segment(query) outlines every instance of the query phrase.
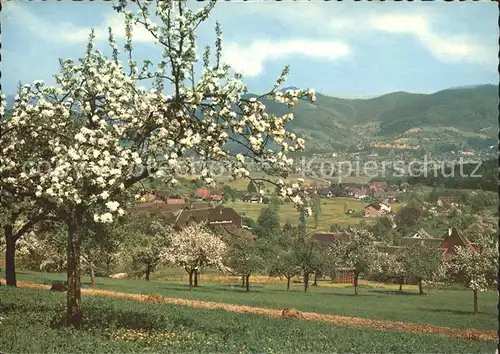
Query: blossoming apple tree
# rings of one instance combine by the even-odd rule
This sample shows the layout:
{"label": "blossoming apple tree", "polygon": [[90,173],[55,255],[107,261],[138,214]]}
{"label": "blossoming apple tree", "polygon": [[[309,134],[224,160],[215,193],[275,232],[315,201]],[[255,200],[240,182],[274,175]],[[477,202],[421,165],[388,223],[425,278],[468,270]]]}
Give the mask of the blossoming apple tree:
{"label": "blossoming apple tree", "polygon": [[446,264],[446,269],[449,279],[462,284],[473,292],[474,300],[474,315],[478,315],[478,293],[489,289],[496,285],[498,280],[498,243],[494,242],[486,237],[483,236],[478,238],[475,248],[462,246],[456,247],[451,259]]}
{"label": "blossoming apple tree", "polygon": [[224,271],[227,269],[223,261],[226,251],[226,245],[220,237],[210,230],[203,224],[194,223],[184,227],[181,231],[171,233],[169,245],[160,255],[164,262],[183,268],[189,274],[189,288],[191,291],[193,284],[193,274],[202,268],[209,266]]}
{"label": "blossoming apple tree", "polygon": [[[1,145],[3,150],[0,172],[3,187],[11,193],[31,198],[49,207],[67,225],[68,241],[68,277],[67,314],[69,323],[79,328],[82,321],[82,311],[80,291],[80,250],[84,233],[82,229],[84,215],[92,212],[94,221],[107,223],[125,212],[127,197],[140,180],[150,177],[158,178],[168,184],[176,184],[175,175],[190,170],[189,157],[194,156],[205,162],[216,161],[232,171],[233,178],[250,177],[248,167],[249,160],[272,176],[288,177],[293,161],[287,157],[287,152],[304,149],[304,140],[286,130],[286,124],[294,115],[275,116],[267,113],[261,98],[267,97],[292,107],[301,99],[315,100],[314,90],[279,90],[289,72],[286,67],[272,89],[264,95],[251,99],[244,98],[247,89],[238,73],[231,74],[231,68],[222,62],[222,37],[220,26],[216,26],[215,56],[210,56],[210,48],[206,48],[203,55],[203,69],[196,81],[195,66],[197,61],[196,28],[208,18],[214,2],[195,12],[186,7],[186,1],[156,1],[155,12],[159,25],[151,20],[152,2],[133,1],[140,11],[132,13],[125,2],[120,2],[116,8],[124,17],[126,37],[124,47],[128,62],[127,68],[121,62],[118,47],[110,28],[109,42],[113,55],[109,58],[94,47],[92,30],[85,55],[77,61],[69,59],[60,60],[60,72],[55,76],[56,86],[47,86],[41,81],[23,86],[16,97],[11,118],[2,121]],[[162,59],[154,66],[151,60],[144,60],[140,68],[133,55],[132,44],[134,26],[141,26],[149,32],[162,52]],[[293,199],[298,207],[306,208],[298,183],[296,188],[281,188],[282,195]],[[212,183],[214,178],[207,167],[200,171],[206,183]],[[145,79],[153,83],[149,91],[140,88]],[[30,164],[26,164],[26,146],[30,147]],[[231,149],[231,144],[239,146],[238,153]],[[282,179],[275,184],[284,187]]]}
{"label": "blossoming apple tree", "polygon": [[3,190],[0,199],[0,224],[2,227],[4,243],[6,265],[5,263],[6,284],[10,286],[17,286],[15,265],[16,253],[16,244],[21,238],[31,231],[33,231],[39,222],[51,218],[50,209],[35,201],[23,196],[18,196]]}

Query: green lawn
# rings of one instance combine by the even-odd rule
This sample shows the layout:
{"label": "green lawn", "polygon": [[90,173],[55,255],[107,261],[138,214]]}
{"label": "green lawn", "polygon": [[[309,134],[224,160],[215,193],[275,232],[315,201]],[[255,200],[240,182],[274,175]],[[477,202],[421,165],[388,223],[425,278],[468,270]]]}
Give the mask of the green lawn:
{"label": "green lawn", "polygon": [[150,304],[98,296],[83,296],[85,316],[84,328],[79,331],[64,329],[57,325],[64,314],[64,294],[32,289],[9,289],[3,286],[0,290],[0,351],[10,353],[47,352],[59,353],[140,352],[241,352],[245,353],[336,352],[422,353],[427,352],[454,353],[473,353],[493,352],[497,343],[493,341],[468,341],[430,335],[383,331],[373,329],[341,327],[329,324],[306,321],[270,318],[263,316],[235,313],[218,310],[197,309],[165,304]]}
{"label": "green lawn", "polygon": [[[319,220],[318,230],[324,231],[328,231],[332,224],[338,224],[346,226],[359,224],[363,219],[367,222],[374,222],[373,218],[367,218],[351,216],[344,213],[344,204],[347,209],[354,209],[356,212],[363,211],[367,203],[362,201],[348,198],[328,198],[322,199],[322,211]],[[227,203],[226,206],[230,207],[243,215],[250,217],[256,221],[261,209],[267,206],[265,204],[247,203],[241,201],[237,201],[233,203]],[[299,214],[292,202],[288,202],[280,207],[280,220],[282,225],[288,221],[293,224],[298,224]],[[308,228],[314,228],[314,217],[308,217]],[[397,210],[399,206],[397,204],[393,207]]]}
{"label": "green lawn", "polygon": [[[353,296],[352,286],[347,285],[343,288],[329,286],[328,282],[321,282],[319,287],[311,287],[309,293],[303,293],[301,284],[293,284],[290,292],[285,292],[285,282],[276,284],[263,283],[251,284],[251,291],[247,293],[236,283],[206,282],[201,275],[200,287],[190,292],[186,285],[186,281],[152,281],[121,279],[97,278],[97,288],[125,292],[146,294],[157,293],[166,297],[192,299],[275,308],[291,307],[304,311],[379,319],[418,323],[452,327],[496,330],[498,326],[496,308],[498,297],[495,292],[479,293],[479,315],[472,316],[472,292],[460,288],[452,289],[427,288],[430,294],[423,296],[416,295],[414,291],[399,294],[391,290],[365,285],[359,289],[360,296]],[[54,280],[65,280],[65,274],[54,274],[30,272],[22,272],[18,274],[19,280],[44,283],[49,283]],[[84,276],[84,286],[89,287],[89,279]],[[170,277],[174,278],[174,271]]]}

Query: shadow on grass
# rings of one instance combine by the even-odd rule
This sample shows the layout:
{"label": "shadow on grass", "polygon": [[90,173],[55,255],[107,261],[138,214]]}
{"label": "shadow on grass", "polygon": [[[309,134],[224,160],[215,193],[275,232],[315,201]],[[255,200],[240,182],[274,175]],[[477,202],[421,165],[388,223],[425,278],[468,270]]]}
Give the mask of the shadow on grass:
{"label": "shadow on grass", "polygon": [[416,292],[403,291],[393,290],[368,290],[369,292],[381,294],[392,295],[398,295],[411,296],[415,295],[424,296],[425,294],[424,295],[420,295]]}
{"label": "shadow on grass", "polygon": [[[464,315],[469,316],[473,316],[473,312],[472,310],[468,311],[460,310],[445,309],[439,308],[431,308],[419,307],[418,309],[419,311],[430,312],[442,313],[447,314],[445,313],[459,315],[463,316]],[[490,313],[486,312],[479,311],[478,314],[481,315],[487,315]]]}

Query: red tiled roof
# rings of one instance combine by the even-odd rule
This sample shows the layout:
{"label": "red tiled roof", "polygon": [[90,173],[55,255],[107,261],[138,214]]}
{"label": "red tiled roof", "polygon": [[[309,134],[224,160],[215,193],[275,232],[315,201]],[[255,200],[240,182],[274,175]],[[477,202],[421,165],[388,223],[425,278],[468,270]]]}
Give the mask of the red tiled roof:
{"label": "red tiled roof", "polygon": [[210,197],[211,193],[211,191],[207,189],[196,189],[195,192],[195,194],[197,197],[206,198]]}
{"label": "red tiled roof", "polygon": [[454,247],[468,247],[475,252],[476,247],[455,227],[451,227],[447,233],[445,234],[444,238],[441,243],[441,248],[445,250],[445,254],[450,254],[454,253]]}
{"label": "red tiled roof", "polygon": [[347,236],[343,233],[336,231],[337,232],[333,232],[315,233],[312,237],[312,238],[321,244],[326,245],[339,241],[344,240]]}

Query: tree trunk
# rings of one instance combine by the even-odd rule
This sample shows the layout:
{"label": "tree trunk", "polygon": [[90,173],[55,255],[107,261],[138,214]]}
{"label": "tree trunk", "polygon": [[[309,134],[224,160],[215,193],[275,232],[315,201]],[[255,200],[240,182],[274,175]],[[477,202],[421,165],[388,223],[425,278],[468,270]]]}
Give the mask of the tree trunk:
{"label": "tree trunk", "polygon": [[246,276],[242,275],[242,286],[244,289],[245,285],[245,277]]}
{"label": "tree trunk", "polygon": [[90,276],[91,284],[91,288],[96,288],[95,274],[94,270],[94,266],[93,263],[90,267]]}
{"label": "tree trunk", "polygon": [[403,290],[404,278],[400,278],[399,287],[399,291],[402,292]]}
{"label": "tree trunk", "polygon": [[314,286],[318,286],[317,281],[317,275],[315,272],[314,277],[313,287]]}
{"label": "tree trunk", "polygon": [[354,287],[354,293],[356,297],[358,294],[358,282],[359,274],[357,273],[354,274],[354,279],[353,283]]}
{"label": "tree trunk", "polygon": [[419,295],[423,295],[424,293],[422,283],[422,279],[418,279],[418,287]]}
{"label": "tree trunk", "polygon": [[291,277],[287,277],[287,291],[291,290],[290,289],[291,279]]}
{"label": "tree trunk", "polygon": [[151,267],[148,263],[145,274],[145,281],[149,281],[148,282],[150,281]]}
{"label": "tree trunk", "polygon": [[249,273],[246,277],[246,291],[248,292],[250,289],[249,281],[250,275]]}
{"label": "tree trunk", "polygon": [[81,296],[81,266],[80,262],[81,240],[81,234],[78,229],[81,219],[81,214],[75,215],[75,220],[71,220],[67,222],[68,232],[68,244],[67,255],[68,259],[67,264],[67,281],[68,285],[67,296],[67,324],[79,329],[81,327],[83,320],[83,314]]}
{"label": "tree trunk", "polygon": [[194,287],[198,287],[198,277],[199,275],[198,270],[195,270],[194,273]]}
{"label": "tree trunk", "polygon": [[6,254],[5,252],[6,260],[6,267],[5,271],[6,275],[6,284],[9,286],[17,287],[17,284],[15,266],[15,242],[13,234],[13,229],[12,225],[5,225],[4,228],[6,243]]}
{"label": "tree trunk", "polygon": [[309,285],[309,273],[305,273],[304,276],[304,292],[307,292]]}
{"label": "tree trunk", "polygon": [[478,292],[477,290],[473,290],[474,300],[474,315],[477,315],[479,311],[478,310]]}
{"label": "tree trunk", "polygon": [[193,271],[191,270],[187,273],[189,273],[189,289],[191,292],[193,285]]}

